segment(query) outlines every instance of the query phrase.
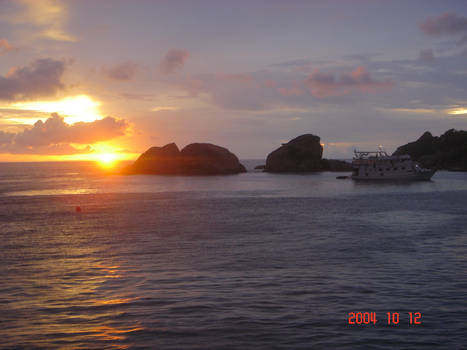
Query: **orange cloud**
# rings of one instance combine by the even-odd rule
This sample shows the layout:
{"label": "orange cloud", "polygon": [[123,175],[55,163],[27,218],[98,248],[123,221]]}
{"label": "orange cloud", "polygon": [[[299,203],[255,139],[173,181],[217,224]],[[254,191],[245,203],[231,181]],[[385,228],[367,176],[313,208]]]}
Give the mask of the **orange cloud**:
{"label": "orange cloud", "polygon": [[[64,122],[63,118],[54,112],[45,122],[39,120],[30,128],[18,133],[0,132],[0,151],[11,153],[57,154],[65,154],[86,153],[92,150],[89,145],[97,142],[106,141],[125,135],[130,126],[126,120],[109,117],[91,122],[79,122],[71,125]],[[82,145],[85,147],[77,147],[74,145]]]}
{"label": "orange cloud", "polygon": [[10,51],[14,50],[14,49],[8,41],[7,39],[0,38],[0,55],[2,55]]}

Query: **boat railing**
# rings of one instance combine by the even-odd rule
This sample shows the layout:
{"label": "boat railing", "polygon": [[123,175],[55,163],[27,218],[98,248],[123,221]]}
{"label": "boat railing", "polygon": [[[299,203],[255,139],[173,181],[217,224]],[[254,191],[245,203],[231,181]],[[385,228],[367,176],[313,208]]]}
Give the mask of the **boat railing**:
{"label": "boat railing", "polygon": [[386,158],[391,157],[382,149],[377,150],[379,151],[357,151],[355,148],[354,153],[355,156],[354,159],[361,159],[380,158]]}

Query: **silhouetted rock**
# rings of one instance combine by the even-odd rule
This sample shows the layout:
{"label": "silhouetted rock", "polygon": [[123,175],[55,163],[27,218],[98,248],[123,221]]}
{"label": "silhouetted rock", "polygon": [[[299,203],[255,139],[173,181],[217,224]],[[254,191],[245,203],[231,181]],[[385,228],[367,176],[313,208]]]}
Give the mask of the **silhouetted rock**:
{"label": "silhouetted rock", "polygon": [[320,142],[320,137],[310,134],[304,134],[286,143],[268,155],[266,160],[265,171],[270,172],[282,173],[287,172],[303,172],[318,171],[322,170],[321,158],[322,156],[323,148]]}
{"label": "silhouetted rock", "polygon": [[398,147],[394,154],[395,155],[409,154],[411,158],[419,162],[424,167],[451,170],[467,171],[467,131],[451,129],[438,137],[434,136],[428,131],[423,134],[419,139],[402,146]]}
{"label": "silhouetted rock", "polygon": [[181,173],[180,151],[175,143],[171,143],[161,147],[152,147],[140,155],[140,157],[124,172],[135,174],[177,174]]}
{"label": "silhouetted rock", "polygon": [[219,174],[233,174],[246,172],[245,167],[241,164],[236,156],[227,149],[222,147],[207,143],[194,143],[185,147],[181,152],[182,164],[183,173],[188,174],[210,175]]}
{"label": "silhouetted rock", "polygon": [[324,171],[351,171],[351,165],[345,161],[322,159],[323,148],[320,142],[320,137],[312,134],[304,134],[284,144],[274,151],[270,153],[267,157],[265,168],[265,172],[282,173],[292,173]]}
{"label": "silhouetted rock", "polygon": [[194,143],[187,146],[180,151],[174,142],[162,147],[152,147],[145,152],[129,167],[124,172],[128,174],[154,174],[177,175],[210,175],[235,174],[247,171],[235,155],[225,148],[207,143]]}

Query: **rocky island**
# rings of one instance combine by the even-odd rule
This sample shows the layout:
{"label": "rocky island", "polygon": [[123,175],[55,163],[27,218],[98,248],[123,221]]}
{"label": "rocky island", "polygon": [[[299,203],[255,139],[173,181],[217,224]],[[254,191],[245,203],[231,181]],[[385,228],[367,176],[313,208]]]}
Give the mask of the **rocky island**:
{"label": "rocky island", "polygon": [[264,171],[274,173],[300,173],[326,171],[351,171],[351,164],[347,162],[339,160],[326,159],[322,159],[323,147],[320,142],[320,137],[312,134],[305,134],[295,138],[269,154],[267,157]]}
{"label": "rocky island", "polygon": [[413,160],[418,161],[423,167],[457,171],[467,171],[467,131],[451,129],[440,136],[433,136],[430,132],[426,132],[417,140],[404,145],[397,148],[393,155],[409,154]]}
{"label": "rocky island", "polygon": [[186,146],[180,151],[175,143],[171,143],[161,147],[151,147],[146,151],[130,166],[123,171],[126,174],[148,174],[171,175],[223,175],[236,174],[246,172],[245,167],[241,164],[236,156],[227,149],[219,146],[208,143],[193,143]]}

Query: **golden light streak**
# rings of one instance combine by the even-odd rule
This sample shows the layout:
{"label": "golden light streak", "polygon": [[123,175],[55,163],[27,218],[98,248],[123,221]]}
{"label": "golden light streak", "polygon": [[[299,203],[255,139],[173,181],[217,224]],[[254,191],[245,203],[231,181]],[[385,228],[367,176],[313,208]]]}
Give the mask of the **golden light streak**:
{"label": "golden light streak", "polygon": [[[45,156],[46,158],[40,160],[44,160],[81,161],[93,161],[106,168],[111,167],[115,167],[118,163],[122,161],[134,160],[140,155],[137,153],[122,152],[117,149],[116,151],[103,151],[105,152],[98,151],[82,154],[69,155],[59,156]],[[38,161],[39,156],[34,156]],[[107,162],[111,158],[113,158],[111,162]]]}
{"label": "golden light streak", "polygon": [[167,111],[174,111],[178,110],[178,108],[173,106],[158,106],[160,107],[155,107],[150,110],[154,112]]}
{"label": "golden light streak", "polygon": [[[2,120],[1,119],[0,124],[8,124],[12,125],[16,124],[21,125],[32,125],[36,123],[40,118],[6,118]],[[47,118],[41,118],[45,120],[45,119]]]}
{"label": "golden light streak", "polygon": [[[134,161],[141,154],[124,151],[123,151],[115,147],[115,151],[104,151],[96,150],[92,152],[80,154],[64,155],[27,154],[1,154],[1,162],[36,162],[59,161],[89,161],[94,162],[104,169],[118,168],[120,162],[129,161]],[[108,157],[101,154],[111,154],[114,158],[113,162],[109,163],[108,166],[105,162],[101,162],[101,157],[106,158]],[[92,145],[93,149],[94,145]]]}
{"label": "golden light streak", "polygon": [[426,114],[430,114],[435,113],[438,111],[434,109],[420,108],[390,108],[389,110],[394,112],[403,113],[407,113]]}
{"label": "golden light streak", "polygon": [[[111,340],[115,341],[124,340],[127,338],[127,334],[130,333],[144,330],[144,328],[138,325],[135,325],[131,327],[123,328],[124,327],[119,328],[109,325],[105,325],[103,326],[99,326],[89,330],[91,332],[91,336],[97,337],[103,340]],[[118,348],[126,348],[126,344],[121,344]],[[115,343],[114,347],[117,345]]]}
{"label": "golden light streak", "polygon": [[448,114],[453,115],[462,115],[467,114],[467,108],[457,108],[459,109],[454,109],[447,112]]}
{"label": "golden light streak", "polygon": [[139,298],[137,297],[134,297],[130,298],[119,298],[104,300],[97,300],[95,301],[95,305],[112,305],[125,304],[134,301],[139,300]]}
{"label": "golden light streak", "polygon": [[14,109],[48,113],[57,113],[64,116],[64,121],[69,124],[73,124],[77,122],[91,122],[102,118],[99,108],[100,102],[94,100],[90,97],[86,95],[80,95],[76,96],[68,97],[61,100],[53,101],[18,102],[17,102],[5,107]]}

